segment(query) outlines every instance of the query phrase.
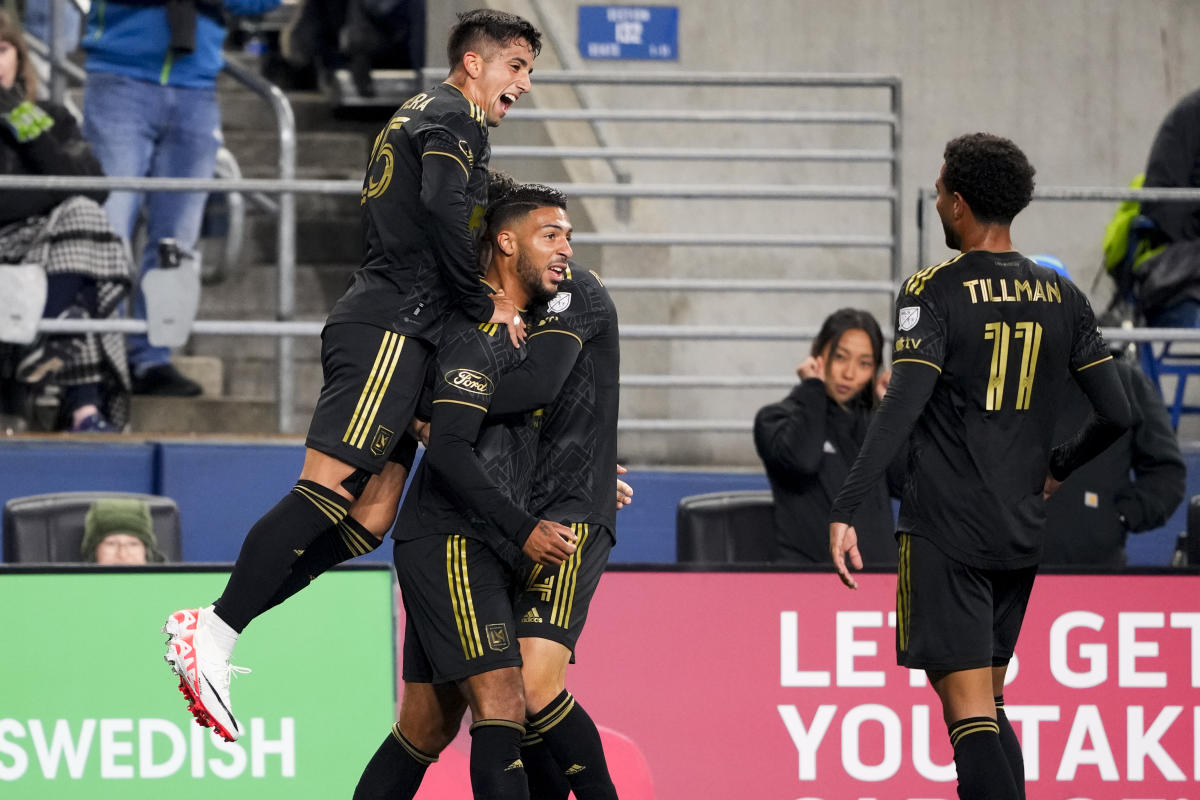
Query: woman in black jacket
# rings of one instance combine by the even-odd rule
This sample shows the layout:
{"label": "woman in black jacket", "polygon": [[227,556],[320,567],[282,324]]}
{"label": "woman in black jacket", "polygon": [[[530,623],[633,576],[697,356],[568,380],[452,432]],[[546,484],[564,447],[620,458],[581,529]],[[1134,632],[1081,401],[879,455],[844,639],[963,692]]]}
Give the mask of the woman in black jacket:
{"label": "woman in black jacket", "polygon": [[[123,243],[114,233],[101,206],[106,193],[63,190],[13,190],[0,193],[0,270],[7,265],[37,264],[46,274],[47,291],[44,317],[112,317],[131,286],[132,270]],[[62,105],[36,99],[36,76],[18,24],[8,12],[0,9],[0,174],[97,176],[103,174],[70,112]],[[27,385],[54,384],[61,389],[59,427],[74,431],[105,432],[118,428],[127,418],[129,378],[123,338],[120,334],[70,334],[39,337],[29,348],[7,347],[5,375]]]}
{"label": "woman in black jacket", "polygon": [[[828,515],[832,504],[862,444],[873,410],[886,389],[889,372],[881,374],[883,339],[879,324],[869,312],[846,308],[834,312],[824,322],[812,345],[810,356],[796,369],[801,381],[784,400],[763,407],[756,416],[754,428],[755,447],[766,468],[775,502],[776,561],[825,564],[828,560]],[[897,563],[893,516],[888,486],[880,485],[877,492],[863,505],[854,521],[865,564],[891,567]],[[901,480],[903,453],[889,473],[889,482]]]}

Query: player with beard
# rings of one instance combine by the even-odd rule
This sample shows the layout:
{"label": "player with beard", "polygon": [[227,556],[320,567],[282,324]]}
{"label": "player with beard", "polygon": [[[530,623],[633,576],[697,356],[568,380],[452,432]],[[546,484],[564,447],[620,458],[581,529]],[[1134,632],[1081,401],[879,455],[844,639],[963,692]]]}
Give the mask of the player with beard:
{"label": "player with beard", "polygon": [[[1087,298],[1071,283],[1013,250],[1009,224],[1032,198],[1034,170],[1018,147],[1006,139],[978,132],[949,141],[936,185],[938,210],[948,246],[961,252],[952,259],[917,272],[903,284],[896,302],[896,341],[891,382],[856,460],[831,509],[830,550],[836,570],[846,586],[857,588],[848,566],[862,568],[852,516],[879,481],[896,451],[907,440],[910,448],[909,475],[900,507],[896,642],[899,665],[925,671],[942,705],[957,770],[961,800],[1024,798],[1024,768],[1019,744],[1003,710],[1004,677],[1014,650],[1040,558],[1046,499],[1074,469],[1111,445],[1130,424],[1130,409]],[[1068,374],[1091,400],[1094,411],[1073,439],[1051,448]]]}
{"label": "player with beard", "polygon": [[[404,694],[399,719],[364,771],[354,795],[357,799],[413,797],[425,770],[456,733],[465,706],[472,712],[471,776],[475,797],[528,797],[528,789],[520,754],[525,708],[511,589],[517,568],[525,559],[554,568],[577,551],[572,529],[528,513],[524,508],[530,495],[539,435],[530,412],[496,413],[491,407],[496,385],[525,358],[529,348],[513,349],[497,324],[479,324],[461,314],[448,321],[436,356],[429,447],[416,473],[394,529],[396,565],[407,617],[403,653]],[[567,273],[571,228],[560,192],[526,185],[489,210],[487,225],[491,254],[486,281],[525,309],[552,298]]]}

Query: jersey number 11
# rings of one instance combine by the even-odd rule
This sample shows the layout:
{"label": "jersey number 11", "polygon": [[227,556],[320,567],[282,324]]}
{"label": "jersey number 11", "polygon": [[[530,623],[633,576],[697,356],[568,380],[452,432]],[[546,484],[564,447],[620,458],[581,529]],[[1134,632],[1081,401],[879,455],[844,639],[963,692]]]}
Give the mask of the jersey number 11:
{"label": "jersey number 11", "polygon": [[1017,322],[1013,327],[1003,321],[985,324],[984,338],[993,341],[991,362],[985,402],[986,411],[1001,410],[1008,369],[1010,339],[1023,340],[1017,387],[1015,410],[1028,410],[1030,402],[1042,335],[1042,326],[1036,322]]}

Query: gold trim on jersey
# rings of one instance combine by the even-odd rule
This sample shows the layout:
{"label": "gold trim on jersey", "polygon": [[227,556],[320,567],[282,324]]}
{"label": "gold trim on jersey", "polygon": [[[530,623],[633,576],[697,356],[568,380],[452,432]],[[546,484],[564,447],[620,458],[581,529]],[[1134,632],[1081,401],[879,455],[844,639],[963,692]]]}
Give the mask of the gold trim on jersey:
{"label": "gold trim on jersey", "polygon": [[579,344],[582,349],[583,343],[581,339],[577,334],[570,331],[559,329],[547,329],[534,332],[527,337],[529,340],[544,333],[557,333],[567,335],[575,339]]}
{"label": "gold trim on jersey", "polygon": [[451,607],[464,655],[468,660],[482,656],[483,650],[478,628],[469,581],[467,562],[467,539],[460,535],[447,536],[446,553],[446,567]]}
{"label": "gold trim on jersey", "polygon": [[470,178],[470,171],[469,169],[458,156],[452,153],[441,151],[428,151],[422,154],[422,158],[432,155],[438,155],[450,158],[460,165],[467,177]]}
{"label": "gold trim on jersey", "polygon": [[389,331],[384,333],[374,362],[342,441],[358,449],[363,448],[393,374],[405,341],[405,336]]}
{"label": "gold trim on jersey", "polygon": [[604,287],[604,283],[598,273],[593,270],[588,270],[593,276],[600,285],[600,286]]}
{"label": "gold trim on jersey", "polygon": [[904,293],[917,295],[921,292],[928,281],[935,273],[944,267],[952,264],[964,256],[965,252],[951,258],[938,264],[920,270],[908,278],[904,285]]}
{"label": "gold trim on jersey", "polygon": [[932,362],[920,359],[910,358],[902,358],[900,359],[894,359],[892,363],[893,365],[905,362],[923,364],[932,367],[940,373],[942,372],[942,368]]}
{"label": "gold trim on jersey", "polygon": [[563,692],[566,696],[555,706],[541,713],[536,720],[529,720],[530,726],[543,735],[558,724],[572,711],[576,704],[574,697],[568,692]]}
{"label": "gold trim on jersey", "polygon": [[901,652],[907,651],[910,637],[911,587],[911,534],[901,534],[898,538],[897,598],[896,602],[897,612],[897,641]]}
{"label": "gold trim on jersey", "polygon": [[438,399],[433,401],[433,404],[448,403],[459,404],[478,409],[486,413],[488,409],[487,407],[461,400],[445,398],[446,399]]}
{"label": "gold trim on jersey", "polygon": [[1113,356],[1109,355],[1102,358],[1080,367],[1075,372],[1082,372],[1082,371],[1107,361],[1111,361]]}
{"label": "gold trim on jersey", "polygon": [[347,509],[324,497],[304,485],[297,484],[292,488],[292,492],[312,503],[334,523],[340,523],[347,513]]}
{"label": "gold trim on jersey", "polygon": [[494,337],[498,332],[500,323],[485,322],[478,325],[478,329],[480,330],[490,337]]}

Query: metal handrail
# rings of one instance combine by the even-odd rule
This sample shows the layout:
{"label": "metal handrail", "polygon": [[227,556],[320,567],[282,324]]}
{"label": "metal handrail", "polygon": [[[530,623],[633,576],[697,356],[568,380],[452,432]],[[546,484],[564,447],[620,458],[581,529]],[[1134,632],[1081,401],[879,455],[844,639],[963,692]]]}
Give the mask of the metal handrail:
{"label": "metal handrail", "polygon": [[[869,162],[890,164],[890,183],[886,186],[792,186],[777,184],[569,184],[562,187],[574,198],[619,198],[888,202],[891,209],[891,236],[752,234],[579,232],[574,240],[581,245],[676,245],[758,247],[854,247],[891,249],[893,281],[807,281],[736,279],[725,280],[610,278],[609,287],[669,291],[850,291],[889,294],[900,271],[899,178],[901,171],[900,134],[901,114],[899,77],[886,75],[581,71],[537,72],[538,84],[759,86],[764,87],[873,87],[890,93],[889,112],[699,110],[695,111],[513,109],[508,118],[539,121],[576,120],[598,125],[621,122],[670,121],[757,121],[769,123],[887,125],[891,132],[891,150],[745,148],[741,150],[637,147],[495,148],[494,155],[518,158],[603,158],[613,164],[615,159]],[[292,359],[289,336],[317,335],[322,322],[294,320],[294,217],[280,220],[280,321],[197,320],[192,331],[203,334],[270,335],[280,336],[279,416],[281,430],[291,429]],[[216,191],[275,194],[291,199],[295,193],[359,195],[361,181],[302,180],[281,172],[281,179],[97,179],[94,187],[81,178],[50,178],[36,188],[104,188],[109,190]],[[811,340],[815,328],[625,325],[622,332],[628,339]],[[111,324],[124,331],[146,330],[144,321],[89,321],[92,331]],[[659,376],[660,386],[705,386],[704,378]],[[738,384],[781,386],[788,382],[773,377],[743,378]],[[17,182],[0,177],[0,189],[16,188]],[[628,385],[648,385],[656,376],[647,376]],[[45,320],[46,330],[68,321]]]}

